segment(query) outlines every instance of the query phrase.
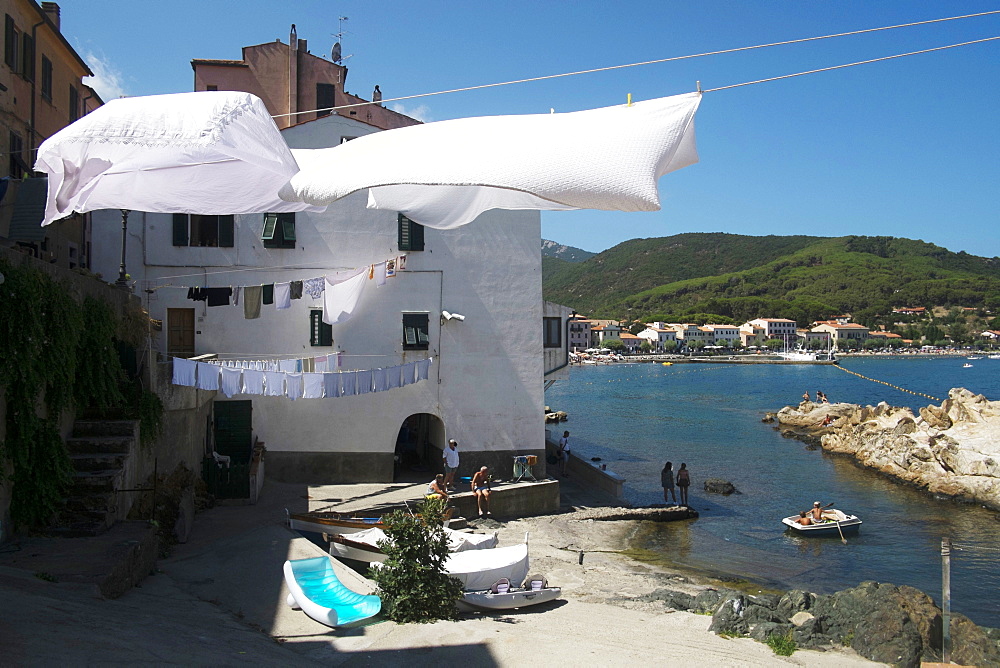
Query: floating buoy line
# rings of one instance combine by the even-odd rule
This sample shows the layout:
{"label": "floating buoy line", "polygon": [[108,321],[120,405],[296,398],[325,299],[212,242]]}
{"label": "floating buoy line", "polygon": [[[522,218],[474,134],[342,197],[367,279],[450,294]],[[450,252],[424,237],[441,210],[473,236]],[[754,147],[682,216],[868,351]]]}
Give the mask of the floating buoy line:
{"label": "floating buoy line", "polygon": [[860,378],[887,386],[902,392],[930,399],[934,401],[942,401],[941,399],[928,394],[914,391],[880,380],[868,377],[845,368],[840,365],[834,365],[835,367]]}

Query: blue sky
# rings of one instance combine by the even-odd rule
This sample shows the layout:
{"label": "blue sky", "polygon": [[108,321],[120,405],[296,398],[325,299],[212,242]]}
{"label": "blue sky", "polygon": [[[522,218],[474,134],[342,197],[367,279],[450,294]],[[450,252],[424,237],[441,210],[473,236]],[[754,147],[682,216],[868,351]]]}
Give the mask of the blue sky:
{"label": "blue sky", "polygon": [[[661,179],[662,212],[543,212],[542,237],[598,252],[630,238],[717,231],[743,234],[880,235],[915,238],[979,256],[1000,256],[1000,128],[996,85],[1000,79],[1000,41],[706,94],[696,120],[700,163]],[[96,83],[105,98],[189,91],[193,86],[192,58],[239,59],[242,46],[287,39],[292,22],[314,55],[328,55],[343,16],[348,91],[367,98],[376,83],[387,98],[1000,9],[996,2],[947,0],[818,2],[747,0],[572,2],[477,1],[373,2],[318,0],[272,2],[221,0],[62,0],[62,32],[99,75]],[[398,109],[428,122],[468,116],[581,110],[624,103],[630,92],[636,101],[692,91],[699,79],[704,89],[1000,35],[1000,14],[950,22],[405,101]]]}

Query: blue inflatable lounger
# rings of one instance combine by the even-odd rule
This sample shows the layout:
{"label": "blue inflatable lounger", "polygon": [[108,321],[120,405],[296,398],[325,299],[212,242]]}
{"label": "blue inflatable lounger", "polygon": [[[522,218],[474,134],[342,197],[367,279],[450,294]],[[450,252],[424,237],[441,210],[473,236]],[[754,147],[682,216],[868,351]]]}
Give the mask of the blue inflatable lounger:
{"label": "blue inflatable lounger", "polygon": [[335,627],[371,617],[381,610],[381,600],[378,596],[360,594],[346,587],[338,578],[333,568],[329,556],[285,561],[284,566],[285,580],[290,592],[286,600],[287,604],[295,609],[300,609],[313,619],[327,626]]}

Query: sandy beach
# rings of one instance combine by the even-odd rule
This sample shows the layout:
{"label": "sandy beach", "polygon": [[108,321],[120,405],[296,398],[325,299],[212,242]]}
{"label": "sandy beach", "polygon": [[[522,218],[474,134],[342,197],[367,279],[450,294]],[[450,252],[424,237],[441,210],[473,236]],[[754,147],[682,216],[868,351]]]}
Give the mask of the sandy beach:
{"label": "sandy beach", "polygon": [[[763,666],[795,665],[826,666],[872,665],[849,650],[797,651],[790,657],[776,657],[768,646],[749,639],[726,639],[708,631],[711,616],[671,611],[661,602],[643,602],[637,598],[665,587],[695,593],[705,586],[681,575],[650,567],[619,554],[639,522],[583,519],[587,509],[531,518],[475,521],[486,531],[498,530],[502,546],[520,542],[529,533],[531,572],[544,574],[552,585],[562,587],[562,600],[533,609],[464,615],[457,621],[402,625],[378,619],[349,628],[331,629],[286,606],[281,567],[285,559],[322,555],[322,548],[284,526],[285,507],[294,511],[369,501],[380,493],[409,494],[406,488],[381,485],[357,485],[314,488],[269,483],[259,506],[219,506],[199,514],[190,540],[157,563],[158,572],[117,600],[103,600],[85,586],[39,580],[29,572],[0,567],[0,609],[19,611],[0,620],[6,662],[20,664],[119,662],[198,665],[329,664],[430,666],[445,661],[504,666],[569,664],[610,665],[669,662],[680,665]],[[369,584],[345,566],[338,571],[344,581],[361,592]]]}

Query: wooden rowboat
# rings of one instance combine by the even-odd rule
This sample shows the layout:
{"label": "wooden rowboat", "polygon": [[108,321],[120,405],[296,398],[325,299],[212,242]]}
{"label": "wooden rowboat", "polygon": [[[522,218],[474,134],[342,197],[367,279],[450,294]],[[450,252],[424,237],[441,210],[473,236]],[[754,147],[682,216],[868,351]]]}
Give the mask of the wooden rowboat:
{"label": "wooden rowboat", "polygon": [[[366,529],[376,528],[384,529],[383,517],[396,509],[381,509],[377,511],[358,511],[350,513],[342,513],[330,511],[316,511],[301,513],[291,513],[286,510],[288,525],[292,530],[308,531],[333,535],[354,533]],[[451,519],[456,508],[450,507],[445,509],[443,516],[445,522]]]}

